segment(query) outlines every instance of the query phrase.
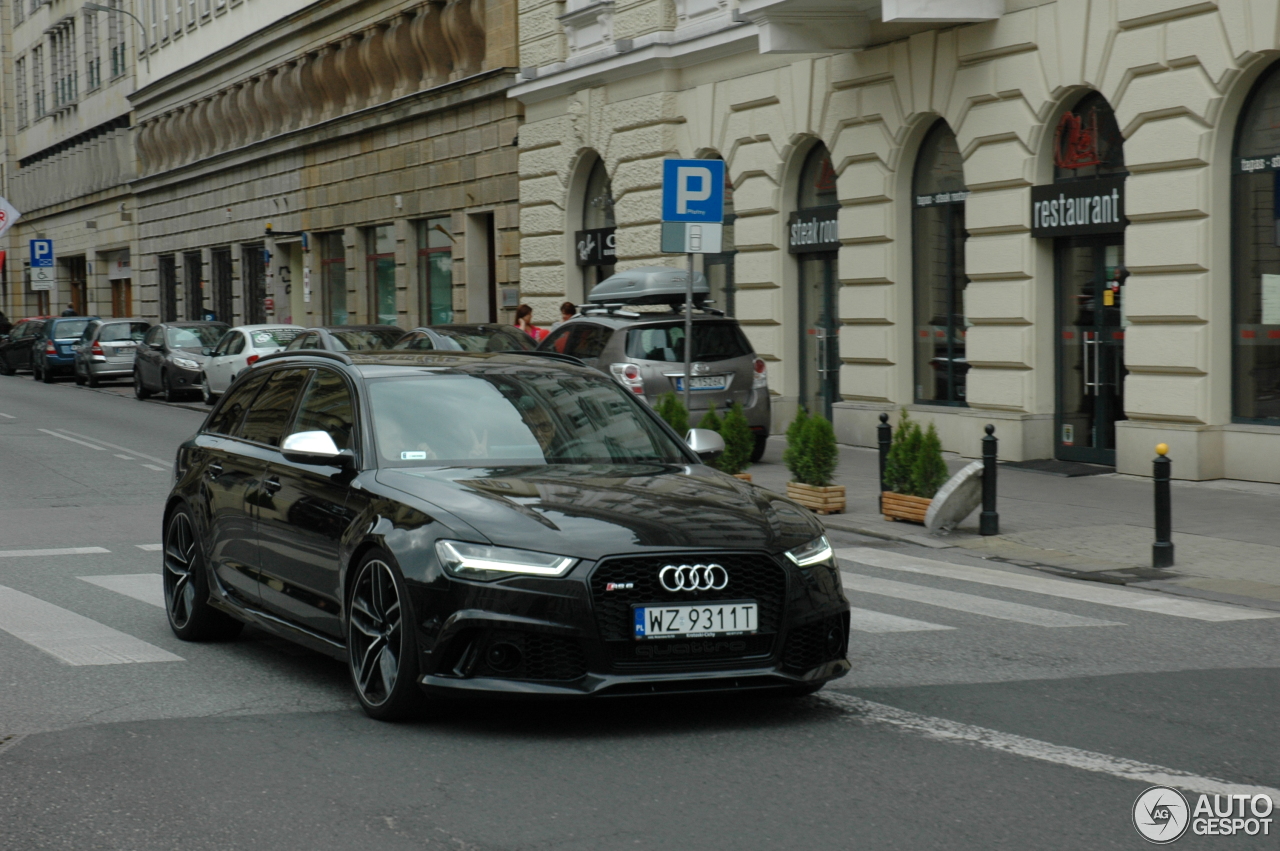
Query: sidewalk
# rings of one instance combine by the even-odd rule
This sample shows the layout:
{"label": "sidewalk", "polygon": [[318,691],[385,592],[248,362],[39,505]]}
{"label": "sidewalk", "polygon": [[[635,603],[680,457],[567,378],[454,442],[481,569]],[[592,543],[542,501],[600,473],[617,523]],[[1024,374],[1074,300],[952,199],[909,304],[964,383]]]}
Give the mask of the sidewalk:
{"label": "sidewalk", "polygon": [[[1067,478],[1000,465],[998,504],[1001,535],[984,538],[977,534],[979,509],[974,511],[955,531],[931,536],[921,525],[884,520],[878,509],[878,455],[875,449],[842,446],[834,483],[847,487],[847,512],[823,518],[829,528],[937,548],[959,547],[991,559],[1077,577],[1280,609],[1280,485],[1230,481],[1172,482],[1175,567],[1162,571],[1150,567],[1153,535],[1153,488],[1151,480],[1115,474]],[[764,459],[750,469],[755,484],[783,493],[790,474],[782,463],[783,438],[771,438]],[[972,460],[949,455],[948,464],[953,473]]]}

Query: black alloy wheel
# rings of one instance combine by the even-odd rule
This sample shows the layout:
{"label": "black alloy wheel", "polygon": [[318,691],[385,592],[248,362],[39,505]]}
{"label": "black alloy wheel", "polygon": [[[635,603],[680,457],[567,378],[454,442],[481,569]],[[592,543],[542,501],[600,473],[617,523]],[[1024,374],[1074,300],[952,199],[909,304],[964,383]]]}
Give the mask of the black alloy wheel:
{"label": "black alloy wheel", "polygon": [[353,684],[365,712],[372,718],[386,721],[402,719],[420,712],[425,697],[416,682],[418,669],[412,618],[408,610],[408,597],[403,580],[386,553],[376,550],[366,555],[357,572],[352,588],[347,629],[348,662]]}
{"label": "black alloy wheel", "polygon": [[139,371],[135,367],[134,376],[134,390],[136,398],[140,400],[146,400],[151,396],[151,392],[144,385]]}
{"label": "black alloy wheel", "polygon": [[239,634],[245,624],[209,606],[208,578],[190,515],[186,508],[179,508],[172,516],[165,534],[163,562],[163,579],[166,610],[171,629],[181,640],[192,641],[232,638]]}

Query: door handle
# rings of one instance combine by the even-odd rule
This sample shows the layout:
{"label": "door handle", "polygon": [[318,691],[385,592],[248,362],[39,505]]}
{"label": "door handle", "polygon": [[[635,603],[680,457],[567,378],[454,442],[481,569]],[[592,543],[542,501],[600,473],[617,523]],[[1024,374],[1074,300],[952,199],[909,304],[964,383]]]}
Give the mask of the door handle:
{"label": "door handle", "polygon": [[215,461],[206,466],[206,475],[212,479],[216,478],[222,474],[224,468],[221,462]]}
{"label": "door handle", "polygon": [[1082,330],[1082,352],[1083,360],[1082,373],[1084,388],[1087,394],[1093,385],[1090,380],[1089,358],[1090,348],[1089,332]]}
{"label": "door handle", "polygon": [[282,485],[279,479],[274,477],[265,480],[263,483],[263,489],[269,493],[273,494],[277,492],[281,489]]}

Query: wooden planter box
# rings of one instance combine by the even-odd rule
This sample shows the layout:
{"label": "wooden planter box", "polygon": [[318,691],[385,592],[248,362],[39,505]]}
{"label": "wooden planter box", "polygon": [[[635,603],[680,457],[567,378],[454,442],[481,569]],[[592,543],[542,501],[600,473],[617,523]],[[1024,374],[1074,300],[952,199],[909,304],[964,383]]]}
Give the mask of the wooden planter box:
{"label": "wooden planter box", "polygon": [[924,524],[926,515],[932,499],[889,492],[882,492],[882,512],[886,520],[904,520]]}
{"label": "wooden planter box", "polygon": [[733,474],[735,478],[748,482],[752,482],[752,477],[750,473],[740,473],[738,474]]}
{"label": "wooden planter box", "polygon": [[820,515],[842,513],[846,508],[845,486],[838,486],[818,487],[795,482],[787,482],[786,496]]}

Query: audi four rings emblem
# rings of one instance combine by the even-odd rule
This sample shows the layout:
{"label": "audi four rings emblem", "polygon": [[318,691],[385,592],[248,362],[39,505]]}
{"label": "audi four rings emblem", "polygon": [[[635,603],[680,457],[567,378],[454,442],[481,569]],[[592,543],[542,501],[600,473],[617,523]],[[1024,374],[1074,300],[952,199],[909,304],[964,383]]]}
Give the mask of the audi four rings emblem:
{"label": "audi four rings emblem", "polygon": [[726,568],[718,564],[698,564],[694,565],[665,565],[659,572],[659,580],[662,587],[671,592],[688,591],[723,590],[728,586],[729,578]]}

